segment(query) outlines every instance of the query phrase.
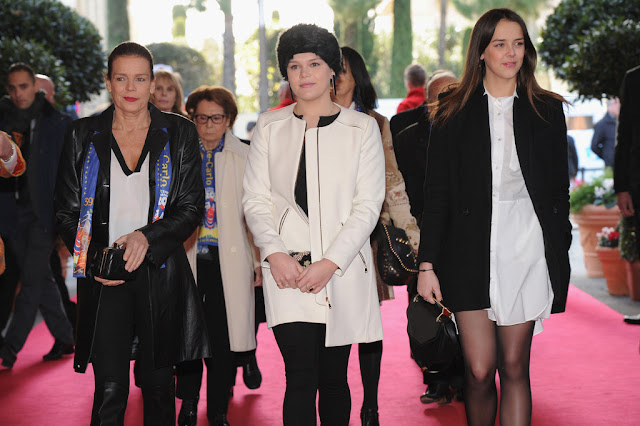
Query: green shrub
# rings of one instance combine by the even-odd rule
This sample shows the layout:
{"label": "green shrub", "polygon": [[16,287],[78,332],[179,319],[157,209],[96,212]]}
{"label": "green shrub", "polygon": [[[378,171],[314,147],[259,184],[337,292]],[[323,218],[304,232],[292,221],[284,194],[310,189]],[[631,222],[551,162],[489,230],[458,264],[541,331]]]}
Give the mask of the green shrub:
{"label": "green shrub", "polygon": [[[29,53],[25,59],[30,60],[40,54],[57,59],[64,73],[56,82],[61,89],[55,100],[63,104],[75,101],[88,101],[91,94],[99,93],[103,86],[104,59],[100,35],[90,22],[62,3],[52,0],[12,0],[0,2],[0,33],[3,38],[10,40],[21,40],[27,36],[30,47],[38,46],[36,52]],[[10,53],[2,49],[0,56],[0,91],[4,92],[7,68],[11,65]],[[43,73],[48,72],[35,67],[34,72]],[[56,71],[49,67],[49,72]]]}
{"label": "green shrub", "polygon": [[170,65],[174,71],[180,74],[184,83],[184,93],[187,95],[196,88],[204,84],[212,84],[211,77],[213,73],[210,66],[201,53],[187,46],[173,43],[155,43],[145,46],[152,52],[155,64],[163,64]]}
{"label": "green shrub", "polygon": [[543,40],[540,46],[540,55],[543,61],[552,67],[556,76],[568,82],[570,90],[577,92],[582,99],[596,99],[618,96],[625,71],[640,64],[640,1],[618,0],[563,0],[549,17],[541,34]]}

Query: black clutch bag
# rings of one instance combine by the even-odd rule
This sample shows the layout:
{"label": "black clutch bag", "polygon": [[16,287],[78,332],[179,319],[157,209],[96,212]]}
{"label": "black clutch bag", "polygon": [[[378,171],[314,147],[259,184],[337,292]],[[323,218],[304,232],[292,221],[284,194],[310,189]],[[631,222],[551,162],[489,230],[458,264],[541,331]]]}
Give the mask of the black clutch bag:
{"label": "black clutch bag", "polygon": [[438,301],[433,305],[417,294],[410,302],[407,311],[407,318],[408,322],[407,329],[412,357],[422,369],[434,372],[447,368],[461,352],[456,326],[451,318],[452,312]]}
{"label": "black clutch bag", "polygon": [[98,253],[92,267],[93,276],[109,280],[120,280],[129,281],[135,279],[137,270],[129,272],[125,269],[125,263],[123,257],[125,250],[124,246],[115,244],[113,246],[104,248],[102,252]]}
{"label": "black clutch bag", "polygon": [[393,286],[400,286],[405,285],[418,273],[416,261],[409,239],[405,231],[392,225],[387,225],[379,223],[375,231],[378,245],[377,252],[377,259],[378,272],[384,283]]}

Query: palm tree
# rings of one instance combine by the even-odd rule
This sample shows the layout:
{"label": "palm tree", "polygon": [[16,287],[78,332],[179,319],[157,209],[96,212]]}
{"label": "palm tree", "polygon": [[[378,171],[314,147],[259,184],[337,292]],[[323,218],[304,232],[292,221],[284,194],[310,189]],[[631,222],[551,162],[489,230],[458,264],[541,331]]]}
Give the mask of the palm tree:
{"label": "palm tree", "polygon": [[381,0],[329,0],[329,4],[334,12],[334,31],[341,45],[345,45],[351,47],[359,52],[365,61],[370,74],[374,75],[377,68],[377,57],[373,56],[374,38],[374,21],[375,17],[374,10]]}
{"label": "palm tree", "polygon": [[223,73],[222,86],[230,90],[235,95],[236,90],[235,77],[235,41],[233,33],[233,16],[231,8],[232,0],[217,0],[221,10],[224,14],[225,20],[225,29],[223,35]]}
{"label": "palm tree", "polygon": [[259,99],[260,111],[262,112],[267,110],[269,106],[268,83],[267,71],[268,65],[267,42],[266,32],[264,20],[264,15],[263,0],[258,0],[259,12],[259,27],[258,31],[259,35],[259,56],[260,68],[259,91]]}

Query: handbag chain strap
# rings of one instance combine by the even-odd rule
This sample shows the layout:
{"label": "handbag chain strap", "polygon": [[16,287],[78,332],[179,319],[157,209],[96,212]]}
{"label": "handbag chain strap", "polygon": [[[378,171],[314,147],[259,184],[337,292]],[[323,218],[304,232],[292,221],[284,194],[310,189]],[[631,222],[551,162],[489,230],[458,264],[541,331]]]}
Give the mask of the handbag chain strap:
{"label": "handbag chain strap", "polygon": [[383,228],[387,238],[389,245],[390,249],[394,255],[398,260],[401,266],[408,272],[415,273],[420,272],[416,269],[412,269],[405,266],[401,258],[395,250],[392,243],[387,227],[385,224],[381,224]]}

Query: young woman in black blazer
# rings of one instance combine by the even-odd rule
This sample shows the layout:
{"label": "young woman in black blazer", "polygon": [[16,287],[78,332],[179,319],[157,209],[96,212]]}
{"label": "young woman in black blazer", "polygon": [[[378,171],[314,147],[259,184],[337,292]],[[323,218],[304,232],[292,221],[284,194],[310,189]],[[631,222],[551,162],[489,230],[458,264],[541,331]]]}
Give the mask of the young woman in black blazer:
{"label": "young woman in black blazer", "polygon": [[418,291],[427,301],[442,300],[455,313],[466,363],[465,406],[468,424],[494,425],[497,409],[496,368],[500,376],[501,390],[500,419],[502,424],[530,424],[531,398],[529,366],[532,335],[542,330],[541,323],[550,313],[564,311],[570,272],[568,254],[571,238],[571,226],[569,222],[567,143],[562,97],[539,87],[535,79],[536,53],[521,17],[509,9],[493,9],[484,14],[475,25],[469,46],[465,70],[461,83],[432,107],[433,124],[428,150],[423,215],[420,238]]}

